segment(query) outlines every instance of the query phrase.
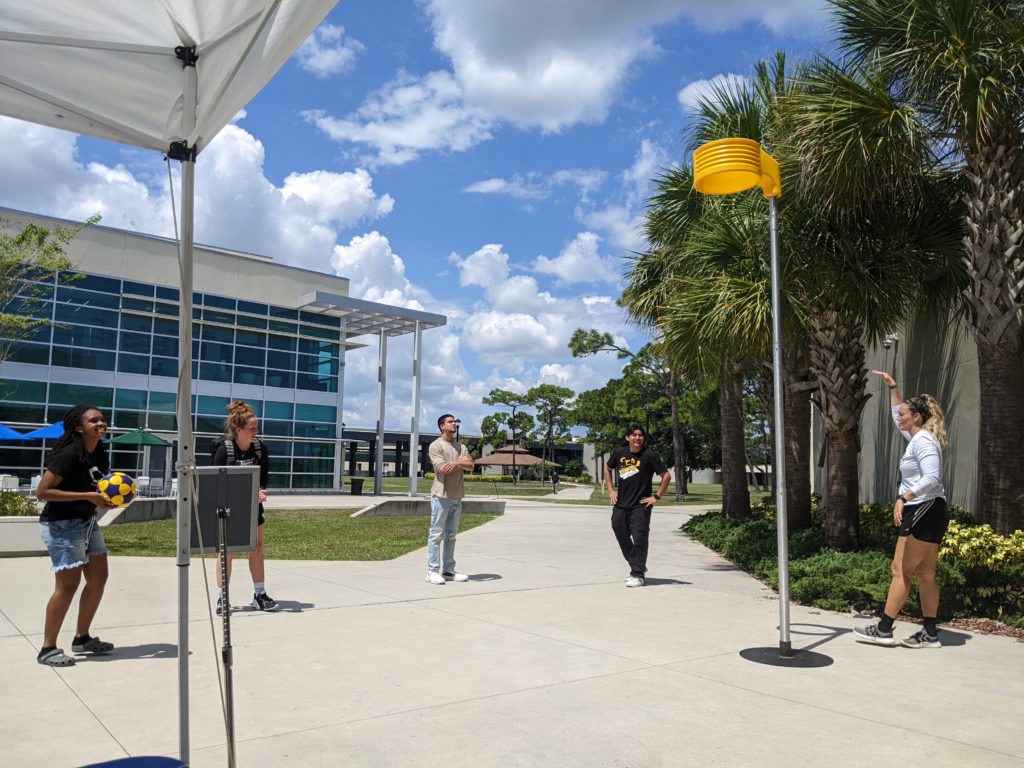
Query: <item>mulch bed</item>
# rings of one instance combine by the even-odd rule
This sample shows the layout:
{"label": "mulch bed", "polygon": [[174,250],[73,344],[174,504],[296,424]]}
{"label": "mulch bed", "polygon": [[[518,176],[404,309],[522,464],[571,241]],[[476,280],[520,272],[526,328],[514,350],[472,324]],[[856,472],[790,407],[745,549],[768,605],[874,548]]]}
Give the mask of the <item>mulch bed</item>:
{"label": "mulch bed", "polygon": [[980,619],[972,618],[970,619],[952,619],[941,622],[942,626],[985,634],[1014,637],[1020,642],[1024,642],[1024,628],[1015,628],[995,620],[982,618]]}

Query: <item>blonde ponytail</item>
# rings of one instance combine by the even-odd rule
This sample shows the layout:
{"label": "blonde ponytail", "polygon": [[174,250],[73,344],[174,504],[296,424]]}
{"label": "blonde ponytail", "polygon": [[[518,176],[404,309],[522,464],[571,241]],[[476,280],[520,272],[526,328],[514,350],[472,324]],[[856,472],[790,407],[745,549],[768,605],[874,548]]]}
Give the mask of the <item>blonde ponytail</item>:
{"label": "blonde ponytail", "polygon": [[941,407],[935,398],[929,394],[922,394],[909,399],[906,402],[911,411],[920,414],[923,420],[923,428],[929,431],[939,444],[942,449],[946,449],[947,441],[947,435],[945,418]]}

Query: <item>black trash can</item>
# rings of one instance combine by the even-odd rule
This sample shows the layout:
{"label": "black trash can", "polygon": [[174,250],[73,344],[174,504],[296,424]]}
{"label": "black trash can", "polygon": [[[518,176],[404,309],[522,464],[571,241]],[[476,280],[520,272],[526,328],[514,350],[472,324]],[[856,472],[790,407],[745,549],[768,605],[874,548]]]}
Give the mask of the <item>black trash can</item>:
{"label": "black trash can", "polygon": [[362,478],[351,478],[350,481],[351,491],[351,495],[362,495],[364,479]]}

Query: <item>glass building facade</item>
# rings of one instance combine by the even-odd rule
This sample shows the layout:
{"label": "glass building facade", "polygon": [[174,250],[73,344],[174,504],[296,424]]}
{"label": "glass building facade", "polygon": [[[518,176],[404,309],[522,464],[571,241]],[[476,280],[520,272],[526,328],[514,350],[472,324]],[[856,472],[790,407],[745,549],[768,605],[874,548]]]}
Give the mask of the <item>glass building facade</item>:
{"label": "glass building facade", "polygon": [[[57,422],[71,404],[88,403],[102,408],[116,431],[143,427],[171,438],[176,431],[176,392],[128,385],[139,376],[168,389],[176,383],[178,367],[178,291],[174,288],[82,273],[62,276],[48,285],[39,286],[43,301],[34,302],[33,313],[54,323],[13,349],[6,362],[45,367],[52,373],[44,381],[3,377],[0,423],[37,426]],[[339,405],[302,401],[302,392],[332,393],[337,398],[343,354],[341,318],[198,292],[193,297],[192,377],[197,382],[233,383],[281,390],[280,399],[247,397],[261,421],[260,429],[271,456],[271,485],[281,488],[328,488],[333,484]],[[209,455],[212,438],[220,434],[230,397],[204,394],[191,398],[198,461]],[[20,474],[40,466],[42,447],[8,444],[0,448],[0,473]],[[84,371],[115,372],[113,386],[72,383]]]}
{"label": "glass building facade", "polygon": [[[325,489],[336,487],[342,470],[341,436],[345,349],[360,346],[345,339],[373,332],[370,326],[355,328],[362,318],[387,318],[393,307],[346,299],[347,279],[277,264],[266,258],[197,246],[196,289],[193,297],[191,367],[194,392],[191,405],[197,464],[208,462],[212,441],[222,433],[228,402],[238,398],[251,404],[260,419],[260,432],[270,455],[272,488]],[[36,300],[21,310],[52,323],[15,346],[0,367],[0,422],[23,432],[57,422],[71,405],[84,402],[103,409],[115,434],[143,427],[172,442],[176,437],[180,294],[167,277],[178,269],[174,242],[96,226],[83,229],[70,245],[76,271],[34,283]],[[43,467],[43,442],[0,442],[0,473],[18,475],[24,484]],[[150,451],[150,467],[138,467],[142,454],[138,448],[113,446],[112,465],[127,471],[162,471],[163,451]],[[303,304],[303,297],[326,289],[336,302],[327,308]],[[338,307],[346,301],[360,305],[358,316]],[[164,275],[163,283],[138,278],[150,275]],[[252,299],[273,295],[277,303]]]}

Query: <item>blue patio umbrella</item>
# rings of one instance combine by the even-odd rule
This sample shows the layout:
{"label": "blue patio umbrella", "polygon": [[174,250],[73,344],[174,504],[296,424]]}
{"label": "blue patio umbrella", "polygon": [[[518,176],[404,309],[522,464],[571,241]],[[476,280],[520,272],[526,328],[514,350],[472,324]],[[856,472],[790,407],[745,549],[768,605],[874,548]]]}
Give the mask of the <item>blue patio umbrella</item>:
{"label": "blue patio umbrella", "polygon": [[4,424],[0,423],[0,440],[14,440],[21,441],[27,439],[25,435],[12,429]]}
{"label": "blue patio umbrella", "polygon": [[30,440],[31,439],[53,439],[60,438],[64,433],[64,429],[63,422],[56,422],[56,423],[43,427],[22,435],[22,439]]}

